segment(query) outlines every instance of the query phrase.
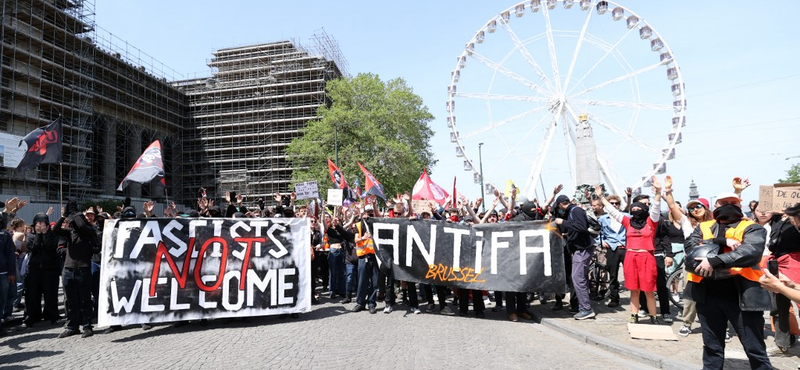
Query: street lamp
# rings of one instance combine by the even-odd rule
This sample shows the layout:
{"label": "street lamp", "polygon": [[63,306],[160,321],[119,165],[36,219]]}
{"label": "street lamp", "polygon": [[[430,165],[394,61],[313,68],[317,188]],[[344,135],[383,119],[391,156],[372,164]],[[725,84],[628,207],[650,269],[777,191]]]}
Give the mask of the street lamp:
{"label": "street lamp", "polygon": [[480,178],[481,194],[481,198],[484,200],[481,204],[481,208],[482,212],[485,212],[485,204],[486,202],[484,198],[485,198],[484,191],[484,183],[482,165],[482,151],[481,149],[484,144],[483,142],[479,143],[479,162]]}

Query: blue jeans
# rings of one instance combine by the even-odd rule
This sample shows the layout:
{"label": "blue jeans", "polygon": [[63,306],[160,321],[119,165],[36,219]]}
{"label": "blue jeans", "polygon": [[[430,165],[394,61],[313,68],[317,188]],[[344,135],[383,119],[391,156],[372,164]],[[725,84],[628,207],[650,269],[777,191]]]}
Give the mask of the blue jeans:
{"label": "blue jeans", "polygon": [[329,265],[328,263],[330,277],[329,281],[331,294],[345,295],[345,253],[344,248],[339,248],[335,249],[331,248],[328,258]]}
{"label": "blue jeans", "polygon": [[94,312],[93,317],[97,318],[98,313],[99,297],[100,273],[100,264],[92,261],[91,266],[92,288],[93,306]]}
{"label": "blue jeans", "polygon": [[346,262],[345,267],[345,288],[347,297],[350,297],[352,293],[356,291],[357,286],[355,285],[358,280],[358,273],[357,266],[351,263]]}
{"label": "blue jeans", "polygon": [[67,328],[77,330],[80,325],[85,329],[91,328],[91,323],[93,312],[93,308],[91,296],[92,284],[91,267],[75,268],[64,267],[62,279],[67,303]]}
{"label": "blue jeans", "polygon": [[378,288],[378,268],[375,255],[371,254],[358,259],[358,284],[356,301],[358,305],[365,307],[365,300],[368,307],[375,307]]}
{"label": "blue jeans", "polygon": [[[17,289],[16,284],[8,283],[7,275],[3,275],[6,284],[8,284],[7,290],[5,294],[5,303],[2,305],[0,305],[0,314],[2,314],[2,318],[4,318],[12,315],[14,303],[17,295]],[[19,279],[18,274],[15,278]]]}

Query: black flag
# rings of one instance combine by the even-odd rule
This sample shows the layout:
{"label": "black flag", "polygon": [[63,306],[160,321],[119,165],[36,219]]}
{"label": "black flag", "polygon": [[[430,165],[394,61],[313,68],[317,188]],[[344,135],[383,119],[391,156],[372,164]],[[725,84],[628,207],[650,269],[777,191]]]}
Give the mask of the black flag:
{"label": "black flag", "polygon": [[38,128],[29,133],[19,142],[20,147],[24,141],[27,145],[27,149],[22,159],[15,169],[24,170],[33,168],[43,163],[60,163],[62,160],[62,121],[60,117],[43,128]]}
{"label": "black flag", "polygon": [[158,185],[165,186],[165,172],[163,164],[161,147],[160,142],[156,140],[148,146],[122,181],[117,190],[122,191],[131,182],[135,182],[143,184],[149,182],[154,179],[158,179]]}

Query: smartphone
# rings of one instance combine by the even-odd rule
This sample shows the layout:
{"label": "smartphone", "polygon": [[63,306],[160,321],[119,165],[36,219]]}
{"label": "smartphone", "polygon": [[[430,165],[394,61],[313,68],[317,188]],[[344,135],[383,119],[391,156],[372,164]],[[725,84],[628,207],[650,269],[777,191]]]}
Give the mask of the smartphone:
{"label": "smartphone", "polygon": [[237,193],[235,191],[231,191],[230,194],[230,201],[232,202],[236,202]]}
{"label": "smartphone", "polygon": [[778,264],[778,260],[770,260],[767,262],[767,266],[768,270],[772,275],[777,276],[779,272]]}

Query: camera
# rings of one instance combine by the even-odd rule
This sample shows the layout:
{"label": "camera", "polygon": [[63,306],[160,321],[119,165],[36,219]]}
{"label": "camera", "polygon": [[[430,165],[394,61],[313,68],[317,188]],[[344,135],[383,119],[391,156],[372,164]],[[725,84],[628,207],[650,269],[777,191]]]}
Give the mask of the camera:
{"label": "camera", "polygon": [[283,207],[288,207],[290,204],[290,197],[286,195],[282,195],[284,196],[281,196],[281,203]]}

